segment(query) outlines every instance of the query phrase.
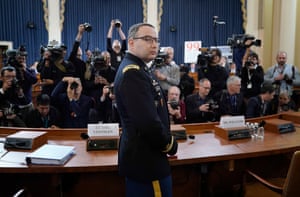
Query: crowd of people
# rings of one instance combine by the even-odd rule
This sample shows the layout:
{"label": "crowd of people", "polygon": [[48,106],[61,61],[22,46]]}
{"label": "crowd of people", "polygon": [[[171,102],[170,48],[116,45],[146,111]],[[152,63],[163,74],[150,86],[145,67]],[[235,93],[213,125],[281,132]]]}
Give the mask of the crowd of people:
{"label": "crowd of people", "polygon": [[[27,51],[21,46],[14,57],[8,60],[1,71],[0,90],[0,126],[37,127],[86,128],[88,123],[117,123],[121,124],[114,92],[114,81],[121,62],[126,54],[127,46],[127,39],[122,29],[122,23],[118,20],[112,20],[109,26],[105,51],[82,51],[80,44],[85,31],[84,25],[80,23],[69,57],[67,57],[67,47],[63,45],[50,46],[43,48],[40,59],[30,67],[26,61]],[[293,85],[300,85],[300,75],[296,66],[287,64],[287,52],[279,51],[276,57],[276,64],[271,66],[265,73],[258,56],[249,46],[245,51],[242,68],[236,71],[234,63],[229,63],[227,58],[222,55],[220,50],[216,48],[211,50],[205,60],[205,64],[178,65],[174,60],[174,48],[169,46],[160,48],[157,57],[147,64],[149,70],[154,76],[161,87],[168,106],[169,116],[172,124],[195,123],[219,121],[221,116],[228,115],[243,115],[247,118],[256,117],[290,110],[297,111],[297,105],[293,98]],[[41,88],[41,94],[36,99],[35,106],[32,101],[32,89],[35,85]],[[188,72],[197,72],[198,87]],[[112,40],[114,29],[121,39]],[[152,42],[150,38],[146,37],[134,38]],[[28,119],[28,114],[37,119],[32,121]],[[82,60],[85,53],[87,60]],[[40,79],[36,78],[38,73]]]}

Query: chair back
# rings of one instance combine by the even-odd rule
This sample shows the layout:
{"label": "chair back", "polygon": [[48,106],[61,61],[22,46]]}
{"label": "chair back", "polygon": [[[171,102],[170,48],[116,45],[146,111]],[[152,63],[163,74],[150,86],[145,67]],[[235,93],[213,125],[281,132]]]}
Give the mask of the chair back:
{"label": "chair back", "polygon": [[287,197],[299,197],[300,195],[300,151],[296,151],[293,155],[289,168],[288,172],[283,188],[283,192],[282,196]]}

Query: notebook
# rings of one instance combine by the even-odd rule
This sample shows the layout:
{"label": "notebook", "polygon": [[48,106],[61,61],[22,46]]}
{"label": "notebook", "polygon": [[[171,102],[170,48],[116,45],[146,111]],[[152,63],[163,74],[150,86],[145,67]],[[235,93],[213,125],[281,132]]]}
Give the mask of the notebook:
{"label": "notebook", "polygon": [[45,144],[33,152],[28,154],[26,157],[26,160],[27,164],[34,164],[53,165],[62,165],[66,163],[75,153],[75,147],[73,146],[58,145],[50,144]]}

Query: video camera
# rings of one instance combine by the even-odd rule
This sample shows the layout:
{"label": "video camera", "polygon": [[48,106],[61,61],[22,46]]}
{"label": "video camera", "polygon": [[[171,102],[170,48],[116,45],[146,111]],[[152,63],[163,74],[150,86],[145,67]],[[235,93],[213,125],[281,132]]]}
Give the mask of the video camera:
{"label": "video camera", "polygon": [[[261,40],[257,39],[253,36],[248,34],[235,34],[230,38],[228,38],[227,43],[227,45],[231,46],[231,48],[247,48],[253,45],[259,47],[261,46]],[[246,41],[247,41],[249,40],[253,41],[250,43],[252,44],[246,45]]]}
{"label": "video camera", "polygon": [[16,58],[18,55],[23,56],[27,56],[28,54],[24,45],[19,45],[21,46],[17,49],[10,49],[6,50],[5,56],[6,60],[6,64],[15,67],[21,66],[18,62]]}
{"label": "video camera", "polygon": [[210,60],[212,59],[213,55],[210,48],[199,48],[199,51],[202,53],[198,55],[197,60],[197,64],[203,67],[207,66]]}
{"label": "video camera", "polygon": [[46,47],[42,45],[40,47],[40,54],[42,57],[45,51],[50,51],[51,53],[51,60],[55,61],[56,60],[61,57],[62,57],[63,53],[64,47],[63,45],[49,45]]}
{"label": "video camera", "polygon": [[97,47],[92,53],[91,61],[91,65],[95,68],[99,69],[104,68],[106,68],[106,57],[102,55],[101,56],[101,52]]}

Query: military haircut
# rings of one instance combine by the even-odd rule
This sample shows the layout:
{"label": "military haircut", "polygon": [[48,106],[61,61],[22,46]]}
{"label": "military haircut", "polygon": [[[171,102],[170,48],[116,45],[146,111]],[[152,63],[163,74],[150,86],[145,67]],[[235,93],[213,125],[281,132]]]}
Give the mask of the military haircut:
{"label": "military haircut", "polygon": [[148,23],[137,23],[139,24],[135,24],[130,27],[128,33],[128,38],[132,38],[136,37],[136,35],[138,31],[140,28],[141,27],[146,26],[151,27],[155,29],[156,28],[152,25]]}

